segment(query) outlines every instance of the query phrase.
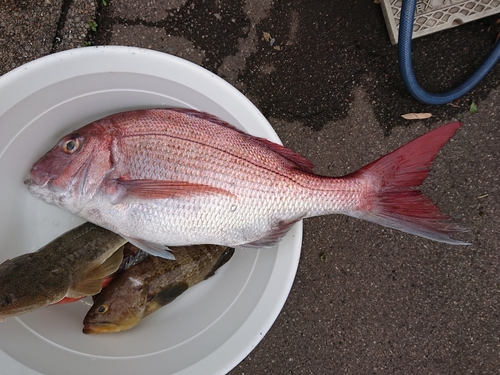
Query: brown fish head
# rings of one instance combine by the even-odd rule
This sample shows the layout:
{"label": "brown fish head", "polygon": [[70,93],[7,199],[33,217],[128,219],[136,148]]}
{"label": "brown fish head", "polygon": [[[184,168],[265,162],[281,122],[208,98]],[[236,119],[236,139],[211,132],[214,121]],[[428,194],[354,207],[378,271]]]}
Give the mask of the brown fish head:
{"label": "brown fish head", "polygon": [[44,270],[43,267],[39,268],[30,260],[34,253],[29,253],[6,261],[0,265],[0,321],[12,316],[19,315],[25,313],[61,300],[64,297],[67,287],[64,282],[67,277],[64,270],[56,269],[50,270]]}
{"label": "brown fish head", "polygon": [[83,333],[90,334],[118,332],[130,329],[138,324],[142,320],[146,306],[148,290],[147,286],[139,282],[132,277],[121,277],[119,274],[96,298],[93,305],[85,317],[83,323],[84,324]]}
{"label": "brown fish head", "polygon": [[30,172],[30,179],[25,181],[30,193],[48,203],[55,205],[73,213],[78,212],[83,204],[95,194],[112,167],[112,154],[111,150],[114,137],[112,133],[117,129],[113,127],[108,128],[106,120],[89,124],[72,133],[65,136],[48,152],[35,163]]}

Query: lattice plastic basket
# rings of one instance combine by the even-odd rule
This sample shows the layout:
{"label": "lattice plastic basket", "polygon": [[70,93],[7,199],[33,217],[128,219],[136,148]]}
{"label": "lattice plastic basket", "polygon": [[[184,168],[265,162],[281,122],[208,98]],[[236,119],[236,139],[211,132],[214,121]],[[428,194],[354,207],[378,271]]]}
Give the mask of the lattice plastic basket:
{"label": "lattice plastic basket", "polygon": [[[500,12],[500,0],[417,0],[413,30],[413,38],[415,38],[453,27],[475,20],[495,14]],[[392,45],[398,43],[398,34],[401,11],[403,0],[381,0],[381,4]]]}

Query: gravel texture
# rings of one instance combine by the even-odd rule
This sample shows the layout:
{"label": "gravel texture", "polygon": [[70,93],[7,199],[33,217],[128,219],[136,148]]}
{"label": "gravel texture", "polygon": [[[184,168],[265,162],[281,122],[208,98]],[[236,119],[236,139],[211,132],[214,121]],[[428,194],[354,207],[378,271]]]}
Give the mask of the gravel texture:
{"label": "gravel texture", "polygon": [[[451,246],[430,241],[343,216],[322,217],[305,220],[302,253],[297,276],[285,306],[272,328],[248,357],[231,371],[232,375],[255,374],[499,374],[500,362],[500,182],[500,63],[471,93],[449,105],[429,106],[418,103],[406,92],[398,72],[396,46],[391,46],[379,4],[365,1],[317,0],[274,1],[270,0],[154,0],[143,2],[128,0],[109,0],[105,6],[101,0],[5,0],[0,3],[0,75],[26,62],[51,53],[88,44],[117,44],[146,47],[180,56],[204,67],[227,80],[252,100],[273,125],[284,144],[315,162],[317,173],[336,175],[349,173],[436,126],[462,118],[463,126],[441,152],[423,190],[458,223],[470,230],[458,238],[472,243],[468,246]],[[415,72],[422,85],[432,91],[442,91],[457,85],[473,70],[494,43],[500,29],[499,16],[493,16],[414,41]],[[405,121],[400,115],[411,112],[431,112],[434,116],[424,121]],[[474,115],[468,111],[473,102],[479,110]]]}

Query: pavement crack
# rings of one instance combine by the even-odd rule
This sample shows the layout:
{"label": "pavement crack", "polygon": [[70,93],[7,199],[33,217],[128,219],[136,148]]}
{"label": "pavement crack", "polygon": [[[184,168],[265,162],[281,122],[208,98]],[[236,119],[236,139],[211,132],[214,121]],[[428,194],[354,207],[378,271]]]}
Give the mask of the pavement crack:
{"label": "pavement crack", "polygon": [[63,34],[63,30],[65,25],[68,12],[74,0],[64,0],[61,9],[61,11],[59,19],[57,23],[56,31],[52,45],[51,52],[52,53],[58,52],[57,51],[57,47],[62,41]]}

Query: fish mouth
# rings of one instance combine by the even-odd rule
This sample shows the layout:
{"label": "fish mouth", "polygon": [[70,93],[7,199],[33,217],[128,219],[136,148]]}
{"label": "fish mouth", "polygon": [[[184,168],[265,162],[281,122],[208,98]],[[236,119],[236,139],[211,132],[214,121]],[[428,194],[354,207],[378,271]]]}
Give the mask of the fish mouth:
{"label": "fish mouth", "polygon": [[37,185],[41,187],[45,187],[51,179],[49,175],[47,173],[40,171],[35,167],[33,167],[30,172],[30,176],[31,178],[25,181],[25,185],[28,180],[32,185]]}
{"label": "fish mouth", "polygon": [[105,333],[120,332],[122,329],[117,325],[113,323],[103,322],[99,323],[89,324],[85,324],[82,330],[83,334],[98,334]]}
{"label": "fish mouth", "polygon": [[27,178],[29,179],[26,179],[23,181],[24,185],[28,186],[28,187],[36,184],[34,180],[31,178]]}

